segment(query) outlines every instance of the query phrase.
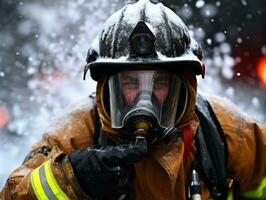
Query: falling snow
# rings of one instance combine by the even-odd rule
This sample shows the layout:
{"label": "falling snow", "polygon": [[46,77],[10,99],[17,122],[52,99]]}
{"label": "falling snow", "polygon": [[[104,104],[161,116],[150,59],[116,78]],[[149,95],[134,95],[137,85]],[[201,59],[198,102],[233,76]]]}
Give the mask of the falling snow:
{"label": "falling snow", "polygon": [[202,7],[201,14],[203,17],[207,17],[209,18],[214,17],[217,13],[218,11],[216,6],[212,4],[206,4],[206,5]]}
{"label": "falling snow", "polygon": [[228,87],[225,91],[225,93],[227,97],[232,98],[234,96],[235,92],[234,88],[232,87]]}
{"label": "falling snow", "polygon": [[206,3],[202,0],[198,0],[195,5],[197,8],[202,8],[205,4]]}
{"label": "falling snow", "polygon": [[220,43],[225,41],[226,38],[224,33],[220,32],[219,32],[217,33],[216,33],[214,37],[216,41]]}
{"label": "falling snow", "polygon": [[261,47],[261,51],[263,55],[266,55],[266,45]]}
{"label": "falling snow", "polygon": [[209,38],[208,37],[206,41],[208,45],[211,45],[212,43],[212,39]]}
{"label": "falling snow", "polygon": [[256,107],[258,107],[256,108],[260,107],[260,102],[258,98],[257,97],[253,97],[252,100],[252,104]]}
{"label": "falling snow", "polygon": [[242,38],[237,38],[237,43],[241,44],[243,42]]}
{"label": "falling snow", "polygon": [[243,6],[247,6],[248,5],[246,0],[241,0],[241,2]]}

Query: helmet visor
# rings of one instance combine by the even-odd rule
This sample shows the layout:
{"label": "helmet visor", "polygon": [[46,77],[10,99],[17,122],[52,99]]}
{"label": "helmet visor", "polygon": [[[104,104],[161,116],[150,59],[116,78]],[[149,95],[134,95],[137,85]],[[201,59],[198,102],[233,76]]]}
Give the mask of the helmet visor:
{"label": "helmet visor", "polygon": [[181,82],[179,77],[175,74],[168,71],[156,70],[125,70],[113,75],[109,79],[110,105],[111,124],[113,128],[123,128],[125,125],[125,119],[127,115],[131,112],[138,110],[145,110],[145,112],[148,112],[154,116],[161,127],[167,127],[175,125],[176,116],[176,112],[179,98],[180,88]]}

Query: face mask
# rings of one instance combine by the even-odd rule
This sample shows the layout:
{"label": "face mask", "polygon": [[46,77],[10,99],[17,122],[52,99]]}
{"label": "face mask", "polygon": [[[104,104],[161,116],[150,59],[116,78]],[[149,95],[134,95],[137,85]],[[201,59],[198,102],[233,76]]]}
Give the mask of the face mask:
{"label": "face mask", "polygon": [[158,116],[160,116],[160,107],[159,103],[154,94],[151,93],[151,91],[143,90],[145,91],[140,91],[136,96],[131,107],[130,108],[126,108],[126,110],[128,110],[125,114],[125,116],[123,122],[124,126],[129,130],[134,130],[134,129],[139,121],[140,122],[144,121],[148,123],[149,127],[153,129],[153,133],[159,129],[160,119],[159,121]]}
{"label": "face mask", "polygon": [[109,80],[110,104],[111,122],[113,128],[122,128],[131,131],[136,130],[141,123],[145,122],[151,135],[157,135],[175,125],[176,111],[178,103],[180,88],[180,80],[178,76],[172,73],[166,71],[148,70],[139,70],[137,71],[123,71],[110,77]]}

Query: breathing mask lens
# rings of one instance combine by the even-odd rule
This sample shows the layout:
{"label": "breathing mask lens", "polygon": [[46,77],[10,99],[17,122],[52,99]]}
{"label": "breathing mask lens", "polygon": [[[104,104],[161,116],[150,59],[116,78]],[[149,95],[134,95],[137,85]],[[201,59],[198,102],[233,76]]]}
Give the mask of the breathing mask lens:
{"label": "breathing mask lens", "polygon": [[110,106],[111,124],[113,128],[122,128],[139,119],[144,119],[149,122],[153,126],[165,127],[174,126],[180,90],[180,78],[171,72],[159,70],[139,70],[133,71],[130,70],[126,71],[122,71],[114,75],[109,78]]}

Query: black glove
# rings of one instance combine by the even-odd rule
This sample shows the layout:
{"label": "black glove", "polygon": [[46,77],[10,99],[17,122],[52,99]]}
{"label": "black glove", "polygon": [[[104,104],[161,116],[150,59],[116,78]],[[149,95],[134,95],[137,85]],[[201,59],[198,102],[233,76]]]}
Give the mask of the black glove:
{"label": "black glove", "polygon": [[134,172],[134,163],[140,159],[147,151],[147,143],[145,138],[141,138],[136,140],[135,144],[129,144],[114,146],[108,146],[97,148],[91,148],[80,150],[74,152],[69,155],[69,159],[73,168],[76,177],[83,191],[93,198],[100,198],[107,194],[120,191],[127,191],[131,186],[133,180]]}

